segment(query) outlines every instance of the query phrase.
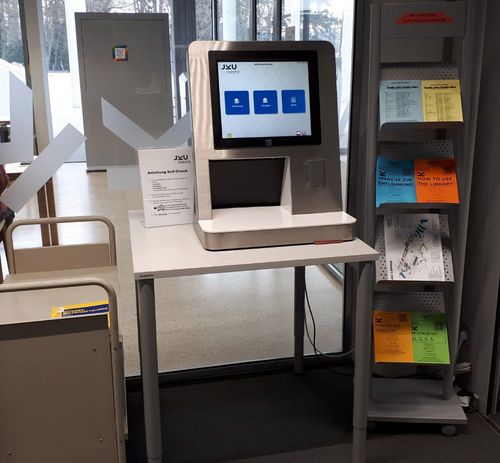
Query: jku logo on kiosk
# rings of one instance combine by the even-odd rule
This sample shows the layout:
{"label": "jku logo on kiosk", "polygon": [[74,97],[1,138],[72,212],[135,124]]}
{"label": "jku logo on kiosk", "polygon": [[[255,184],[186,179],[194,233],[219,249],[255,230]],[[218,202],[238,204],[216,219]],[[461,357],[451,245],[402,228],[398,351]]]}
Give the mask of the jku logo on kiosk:
{"label": "jku logo on kiosk", "polygon": [[222,64],[222,70],[236,70],[237,68],[237,64]]}
{"label": "jku logo on kiosk", "polygon": [[189,160],[189,156],[187,155],[175,155],[174,160],[175,161],[185,161]]}

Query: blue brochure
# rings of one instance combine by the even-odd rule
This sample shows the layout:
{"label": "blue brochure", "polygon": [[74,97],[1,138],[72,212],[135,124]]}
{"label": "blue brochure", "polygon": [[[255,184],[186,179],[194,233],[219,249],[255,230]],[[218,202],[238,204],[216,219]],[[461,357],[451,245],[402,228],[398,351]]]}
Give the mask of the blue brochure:
{"label": "blue brochure", "polygon": [[380,82],[379,98],[380,118],[380,126],[386,123],[423,122],[422,102],[421,81],[417,80],[406,80],[396,81],[384,80]]}
{"label": "blue brochure", "polygon": [[414,171],[414,160],[391,160],[378,156],[376,170],[376,205],[377,207],[384,203],[416,203],[416,195]]}

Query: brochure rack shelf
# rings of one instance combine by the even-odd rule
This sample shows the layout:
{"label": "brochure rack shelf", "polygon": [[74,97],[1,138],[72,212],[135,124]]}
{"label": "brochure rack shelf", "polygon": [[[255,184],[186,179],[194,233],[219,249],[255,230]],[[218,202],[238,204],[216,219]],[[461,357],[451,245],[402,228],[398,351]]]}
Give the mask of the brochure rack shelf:
{"label": "brochure rack shelf", "polygon": [[395,209],[399,210],[402,212],[425,212],[429,210],[436,211],[447,209],[452,209],[458,207],[458,205],[454,203],[384,203],[377,207],[376,210],[377,214],[382,214],[390,212],[394,212]]}
{"label": "brochure rack shelf", "polygon": [[390,64],[382,65],[380,69],[380,80],[438,80],[459,79],[458,69],[454,64],[432,63],[413,63],[409,64],[406,63],[402,64]]}
{"label": "brochure rack shelf", "polygon": [[378,154],[391,159],[413,159],[418,158],[441,159],[446,159],[454,157],[452,140],[448,139],[441,139],[437,140],[415,141],[404,141],[392,142],[390,141],[380,142],[378,146]]}
{"label": "brochure rack shelf", "polygon": [[394,422],[425,423],[432,423],[454,425],[466,424],[467,420],[458,400],[458,396],[452,396],[448,399],[443,398],[443,390],[442,381],[438,380],[416,379],[410,379],[374,378],[372,382],[372,391],[368,407],[368,421]]}
{"label": "brochure rack shelf", "polygon": [[374,305],[378,310],[387,311],[402,311],[413,312],[436,313],[445,313],[444,293],[438,292],[413,291],[413,292],[400,293],[394,292],[381,292],[376,294],[374,300]]}
{"label": "brochure rack shelf", "polygon": [[[415,311],[438,310],[437,306],[426,302],[423,297],[439,298],[439,310],[446,312],[450,364],[438,367],[442,374],[431,380],[408,378],[372,378],[372,392],[368,402],[368,421],[385,421],[439,423],[453,426],[467,421],[454,389],[454,373],[459,335],[461,302],[474,149],[482,43],[482,31],[474,27],[475,21],[482,12],[477,3],[469,0],[396,2],[387,0],[371,0],[367,24],[366,73],[361,104],[367,117],[360,125],[359,171],[355,173],[358,182],[366,185],[363,197],[357,198],[356,211],[363,239],[381,253],[375,269],[373,309],[401,311],[401,303]],[[444,281],[396,281],[388,279],[383,216],[389,214],[411,214],[436,213],[440,215]],[[440,159],[454,158],[460,204],[435,202],[409,203],[389,203],[383,196],[378,208],[376,202],[376,169],[378,156],[393,160]],[[430,80],[459,80],[462,120],[457,116],[457,83],[448,83],[453,102],[448,107],[445,95],[442,103],[446,106],[445,117],[434,118],[424,97],[431,89]],[[428,17],[449,17],[450,21],[412,21],[418,11]],[[400,99],[411,98],[413,94],[414,99],[399,112],[393,109]],[[416,83],[403,83],[407,88],[386,81],[421,81]],[[390,91],[394,88],[403,92],[391,100]],[[382,121],[380,107],[381,87],[384,93]],[[397,194],[386,198],[397,201]],[[382,370],[390,364],[381,363]]]}

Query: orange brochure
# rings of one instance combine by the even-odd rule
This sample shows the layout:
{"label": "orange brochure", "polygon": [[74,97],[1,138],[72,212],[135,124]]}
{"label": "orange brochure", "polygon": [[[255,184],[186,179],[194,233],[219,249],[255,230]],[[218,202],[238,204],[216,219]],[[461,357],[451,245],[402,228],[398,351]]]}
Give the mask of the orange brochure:
{"label": "orange brochure", "polygon": [[459,199],[455,163],[455,159],[418,159],[414,160],[416,196],[417,202],[422,203],[459,203]]}
{"label": "orange brochure", "polygon": [[374,310],[373,315],[374,345],[375,357],[375,362],[386,362],[409,363],[413,363],[412,331],[410,313],[406,312],[387,312]]}

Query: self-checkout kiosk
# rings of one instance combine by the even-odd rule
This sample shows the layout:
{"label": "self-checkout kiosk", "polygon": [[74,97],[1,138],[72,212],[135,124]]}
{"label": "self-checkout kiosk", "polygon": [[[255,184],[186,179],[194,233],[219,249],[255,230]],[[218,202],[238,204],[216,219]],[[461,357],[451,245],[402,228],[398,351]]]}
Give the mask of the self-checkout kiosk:
{"label": "self-checkout kiosk", "polygon": [[192,43],[189,48],[189,72],[195,168],[195,228],[204,248],[216,250],[350,240],[354,238],[355,219],[342,211],[336,87],[335,55],[333,46],[327,42],[238,42],[205,41]]}

